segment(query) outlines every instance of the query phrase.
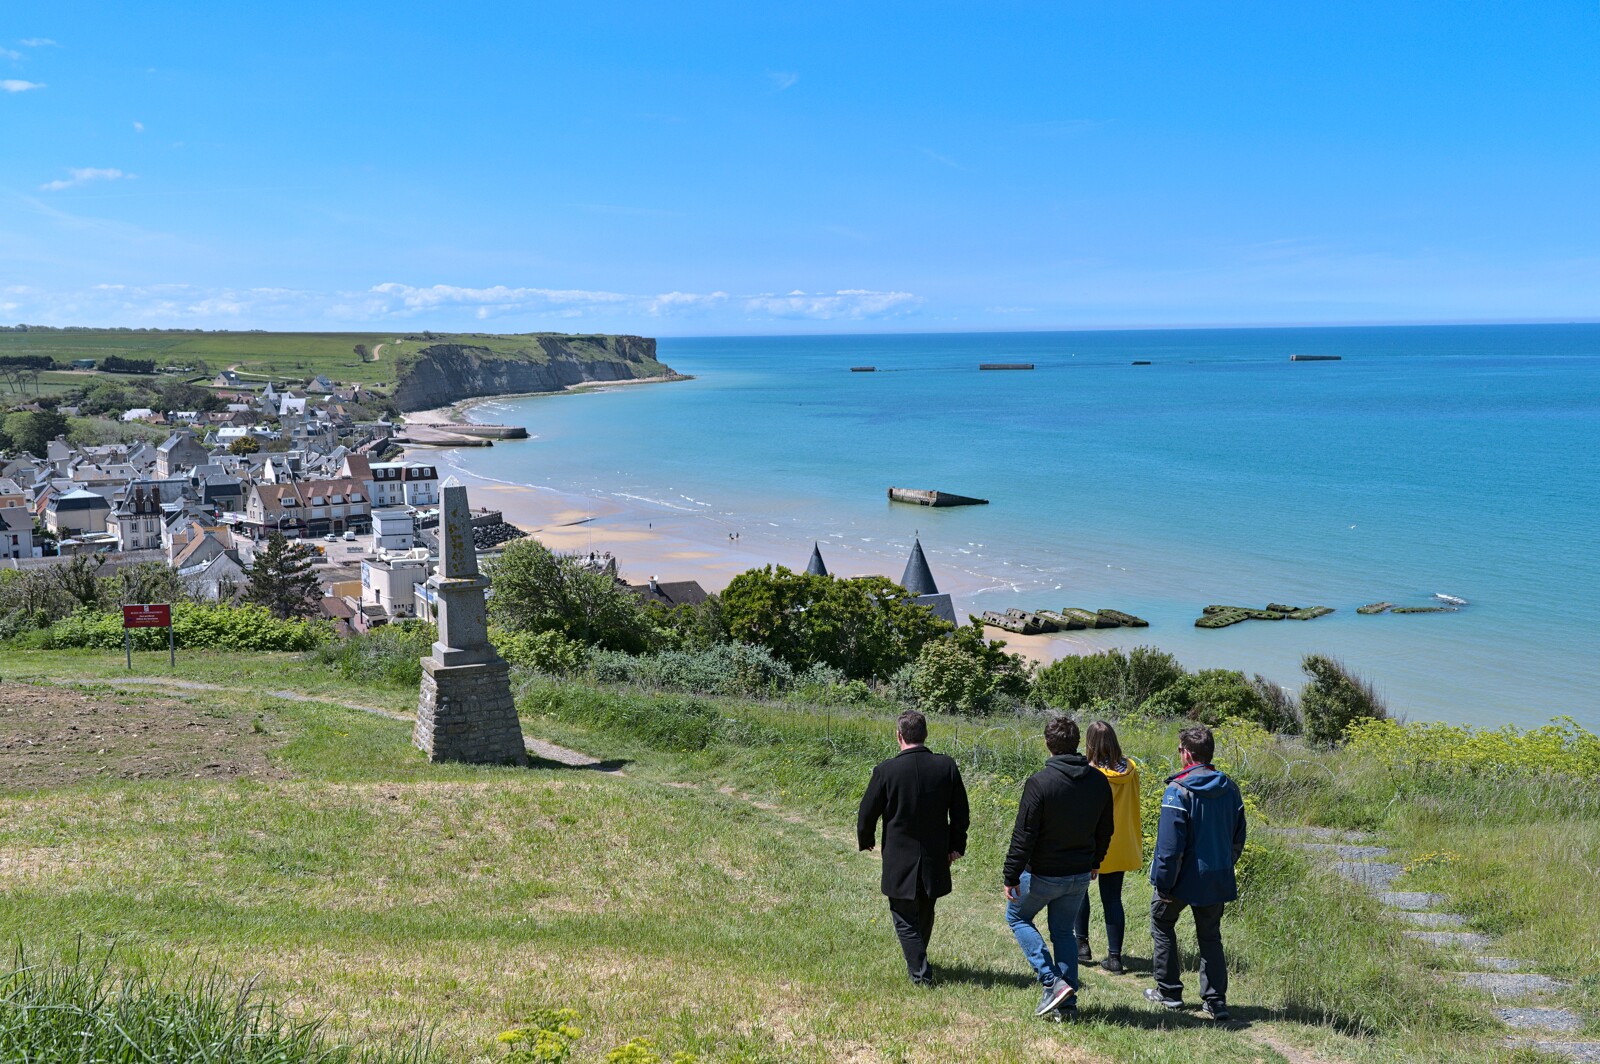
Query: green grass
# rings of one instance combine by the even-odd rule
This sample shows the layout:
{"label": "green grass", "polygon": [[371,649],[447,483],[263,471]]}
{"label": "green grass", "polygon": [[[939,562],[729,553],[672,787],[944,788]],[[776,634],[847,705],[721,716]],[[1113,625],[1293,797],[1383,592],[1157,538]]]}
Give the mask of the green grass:
{"label": "green grass", "polygon": [[[525,730],[621,764],[620,775],[541,764],[526,770],[427,765],[410,747],[407,722],[263,694],[280,688],[397,711],[414,706],[415,690],[347,681],[304,655],[194,654],[179,661],[178,677],[247,691],[164,693],[259,723],[282,779],[235,781],[103,781],[0,797],[0,934],[45,960],[68,956],[79,941],[118,941],[119,964],[135,970],[186,960],[236,979],[256,976],[263,995],[327,1020],[332,1035],[402,1048],[429,1030],[440,1061],[494,1057],[493,1037],[539,1008],[569,1006],[581,1013],[579,1059],[595,1059],[637,1035],[710,1061],[955,1060],[1269,1061],[1283,1059],[1259,1038],[1312,1049],[1320,1060],[1507,1060],[1482,999],[1444,988],[1431,953],[1403,937],[1370,903],[1298,853],[1261,836],[1246,862],[1245,894],[1224,923],[1234,970],[1234,1012],[1253,1027],[1237,1032],[1152,1010],[1138,997],[1148,978],[1088,973],[1079,1026],[1061,1029],[1033,1021],[1031,979],[1003,921],[998,868],[1021,780],[1044,758],[1036,720],[934,721],[933,745],[961,759],[975,806],[973,840],[941,912],[933,959],[946,978],[926,995],[907,986],[871,857],[855,852],[852,812],[871,763],[891,752],[890,716],[807,706],[666,697],[522,677]],[[1466,859],[1501,854],[1488,882],[1517,882],[1526,893],[1507,919],[1508,946],[1593,941],[1597,920],[1589,902],[1544,907],[1593,861],[1594,832],[1564,845],[1568,823],[1519,804],[1519,824],[1466,830],[1426,812],[1385,811],[1382,775],[1352,768],[1340,799],[1339,760],[1245,738],[1221,752],[1270,815],[1374,827],[1416,855],[1444,840],[1465,859],[1417,869],[1412,880],[1450,890],[1477,920],[1505,911],[1488,893],[1476,903]],[[79,679],[109,693],[125,674],[118,654],[6,650],[3,679]],[[1172,729],[1158,724],[1123,727],[1124,746],[1145,759],[1147,801],[1171,762]],[[1148,887],[1129,876],[1129,957],[1146,960]],[[147,654],[136,671],[161,676],[166,662]],[[1582,946],[1558,974],[1589,962]]]}

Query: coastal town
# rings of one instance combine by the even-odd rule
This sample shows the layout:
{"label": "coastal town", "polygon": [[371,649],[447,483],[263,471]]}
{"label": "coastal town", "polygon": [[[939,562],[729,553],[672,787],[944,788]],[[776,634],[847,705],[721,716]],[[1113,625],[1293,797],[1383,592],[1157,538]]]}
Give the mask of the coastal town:
{"label": "coastal town", "polygon": [[[400,444],[406,427],[379,413],[368,418],[361,385],[336,382],[321,374],[305,380],[259,379],[229,370],[203,384],[213,409],[158,410],[142,406],[108,413],[130,431],[125,442],[81,443],[59,433],[35,453],[19,445],[0,451],[0,567],[26,570],[55,566],[81,555],[98,559],[103,576],[139,562],[170,565],[195,601],[232,601],[244,592],[255,555],[274,533],[315,546],[320,612],[342,634],[365,632],[394,620],[433,616],[427,580],[437,568],[441,478],[436,464],[408,459]],[[490,550],[524,534],[495,511],[479,509],[472,516],[474,543]],[[12,399],[5,415],[80,416],[76,405]],[[95,360],[78,360],[73,369],[93,371]]]}

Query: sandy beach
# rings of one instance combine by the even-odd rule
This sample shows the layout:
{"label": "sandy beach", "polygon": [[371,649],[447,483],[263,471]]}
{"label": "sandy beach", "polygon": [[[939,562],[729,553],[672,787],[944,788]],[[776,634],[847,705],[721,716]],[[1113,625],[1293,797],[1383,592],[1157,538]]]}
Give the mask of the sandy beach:
{"label": "sandy beach", "polygon": [[[643,503],[634,506],[615,499],[568,493],[542,487],[496,483],[456,469],[447,472],[468,487],[472,506],[501,510],[505,520],[525,531],[556,552],[610,554],[617,559],[619,575],[630,582],[694,580],[708,591],[720,591],[740,572],[770,564],[802,570],[809,560],[812,542],[792,540],[765,527],[744,527],[736,521],[702,514],[666,511]],[[865,550],[857,545],[823,542],[820,546],[831,573],[836,576],[883,575],[899,580],[906,557]],[[1098,649],[1062,636],[1019,636],[990,629],[990,638],[1003,638],[1009,648],[1038,662]],[[952,593],[959,616],[965,617],[966,601],[984,586],[969,573],[933,567],[941,591]],[[438,461],[440,448],[409,448],[406,460]],[[417,412],[414,417],[452,411],[458,418],[470,403],[439,411]],[[514,440],[496,446],[519,446]]]}

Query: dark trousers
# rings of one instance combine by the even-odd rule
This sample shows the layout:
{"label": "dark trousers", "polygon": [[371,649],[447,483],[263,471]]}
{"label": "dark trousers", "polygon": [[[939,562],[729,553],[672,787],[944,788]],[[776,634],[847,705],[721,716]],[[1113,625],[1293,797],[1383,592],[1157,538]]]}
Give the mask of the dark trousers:
{"label": "dark trousers", "polygon": [[1163,901],[1157,896],[1151,904],[1151,933],[1153,941],[1152,969],[1157,987],[1168,999],[1182,999],[1183,986],[1180,976],[1180,959],[1176,939],[1176,923],[1184,908],[1192,908],[1200,955],[1200,990],[1203,1001],[1225,1003],[1229,984],[1221,933],[1221,922],[1225,907],[1223,903],[1193,907],[1179,901]]}
{"label": "dark trousers", "polygon": [[896,933],[903,951],[909,975],[917,983],[932,982],[932,971],[927,958],[927,951],[934,925],[936,900],[920,892],[915,900],[890,898],[889,904]]}
{"label": "dark trousers", "polygon": [[[1124,872],[1110,873],[1101,873],[1097,878],[1099,894],[1104,914],[1107,936],[1107,953],[1120,955],[1125,935],[1125,912],[1122,900]],[[1076,937],[1081,941],[1088,942],[1090,935],[1090,896],[1086,893],[1078,912],[1076,927]]]}

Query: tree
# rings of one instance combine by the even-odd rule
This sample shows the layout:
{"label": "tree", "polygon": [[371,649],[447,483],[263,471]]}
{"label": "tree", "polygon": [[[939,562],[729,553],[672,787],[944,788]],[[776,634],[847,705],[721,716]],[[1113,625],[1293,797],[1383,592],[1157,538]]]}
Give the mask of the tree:
{"label": "tree", "polygon": [[1261,686],[1269,682],[1259,677],[1254,683],[1237,670],[1210,669],[1183,676],[1148,699],[1141,705],[1141,712],[1147,716],[1187,718],[1213,727],[1233,718],[1251,720],[1274,732],[1293,733],[1298,731],[1298,719],[1283,703],[1266,697]]}
{"label": "tree", "polygon": [[229,453],[235,455],[248,455],[260,451],[261,443],[256,437],[247,435],[233,440],[228,447]]}
{"label": "tree", "polygon": [[799,671],[818,663],[836,668],[852,679],[886,679],[915,658],[930,639],[950,633],[954,626],[936,617],[928,607],[916,604],[903,587],[881,576],[838,579],[769,566],[737,575],[720,597],[728,633],[736,640],[766,647],[773,655]]}
{"label": "tree", "polygon": [[69,425],[66,417],[52,410],[15,412],[7,416],[4,423],[5,435],[10,438],[12,447],[42,457],[46,455],[48,444],[53,440],[67,433]]}
{"label": "tree", "polygon": [[79,607],[97,611],[103,603],[98,572],[105,562],[103,554],[73,556],[70,562],[50,567],[52,576],[63,593],[75,601]]}
{"label": "tree", "polygon": [[621,585],[610,574],[590,569],[573,556],[557,555],[532,538],[513,541],[487,567],[492,586],[489,611],[498,624],[510,630],[532,632],[555,631],[576,642],[605,649],[639,653],[649,650],[657,637],[637,595]]}
{"label": "tree", "polygon": [[269,535],[265,548],[258,550],[247,572],[249,583],[245,600],[265,606],[279,619],[316,616],[321,592],[320,582],[311,568],[318,555],[314,547],[300,543],[292,543],[278,531]]}
{"label": "tree", "polygon": [[1029,692],[1031,666],[1018,655],[1005,652],[1005,642],[985,640],[981,623],[974,620],[948,638],[929,640],[919,653],[911,683],[919,702],[932,709],[974,715],[986,714],[996,708],[1005,698],[1024,698]]}
{"label": "tree", "polygon": [[1341,742],[1349,725],[1360,719],[1387,719],[1387,707],[1371,683],[1347,669],[1341,661],[1322,655],[1307,655],[1302,662],[1302,669],[1310,678],[1301,694],[1301,708],[1307,737],[1314,742],[1331,746]]}

